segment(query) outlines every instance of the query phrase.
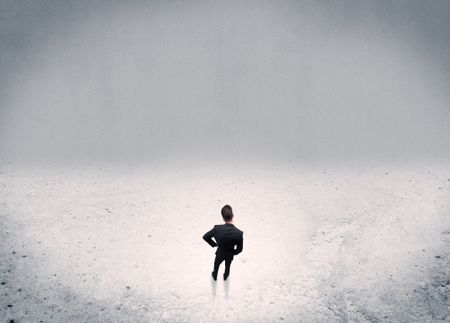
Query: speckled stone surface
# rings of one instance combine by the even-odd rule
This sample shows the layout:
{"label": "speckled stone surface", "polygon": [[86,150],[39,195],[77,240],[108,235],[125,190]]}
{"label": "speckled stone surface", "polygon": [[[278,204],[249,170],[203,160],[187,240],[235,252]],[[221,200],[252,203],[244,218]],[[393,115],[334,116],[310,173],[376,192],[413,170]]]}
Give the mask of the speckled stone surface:
{"label": "speckled stone surface", "polygon": [[[202,322],[438,322],[450,319],[450,231],[449,210],[450,165],[441,163],[405,164],[374,164],[361,165],[238,165],[234,166],[204,165],[200,167],[180,166],[154,168],[119,165],[39,165],[5,164],[0,167],[0,322]],[[244,231],[244,251],[233,260],[230,278],[224,283],[221,269],[216,283],[210,277],[215,251],[202,240],[202,234],[220,222],[220,208],[225,204],[233,205],[236,226]]]}

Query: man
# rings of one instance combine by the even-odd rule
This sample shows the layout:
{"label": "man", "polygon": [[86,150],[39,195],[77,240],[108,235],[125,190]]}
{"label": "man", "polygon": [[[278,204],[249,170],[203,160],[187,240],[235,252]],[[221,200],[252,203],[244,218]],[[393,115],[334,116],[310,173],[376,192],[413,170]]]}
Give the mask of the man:
{"label": "man", "polygon": [[234,226],[233,221],[233,212],[231,206],[226,205],[220,210],[225,224],[221,225],[215,225],[213,229],[204,234],[203,238],[207,243],[213,247],[218,247],[215,254],[214,268],[212,274],[213,279],[217,281],[218,270],[221,263],[225,260],[225,271],[223,276],[225,281],[227,279],[230,273],[230,266],[234,256],[239,254],[243,249],[243,232]]}

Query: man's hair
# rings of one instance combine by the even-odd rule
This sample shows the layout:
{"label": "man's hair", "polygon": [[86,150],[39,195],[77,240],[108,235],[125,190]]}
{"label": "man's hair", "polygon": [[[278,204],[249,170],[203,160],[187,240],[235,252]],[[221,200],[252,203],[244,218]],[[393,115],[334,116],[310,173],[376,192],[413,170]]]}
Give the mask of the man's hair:
{"label": "man's hair", "polygon": [[227,205],[226,205],[221,209],[221,213],[224,220],[228,221],[232,219],[233,217],[233,212],[231,206]]}

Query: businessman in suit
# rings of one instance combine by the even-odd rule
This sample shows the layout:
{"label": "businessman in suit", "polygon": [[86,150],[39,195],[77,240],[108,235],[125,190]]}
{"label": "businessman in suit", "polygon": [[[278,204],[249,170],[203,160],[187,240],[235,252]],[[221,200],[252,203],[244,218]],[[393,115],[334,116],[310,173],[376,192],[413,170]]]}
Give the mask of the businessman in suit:
{"label": "businessman in suit", "polygon": [[243,249],[243,232],[234,226],[233,221],[233,212],[231,206],[226,205],[220,210],[225,223],[221,225],[215,225],[213,229],[204,234],[203,238],[207,243],[213,247],[218,247],[215,253],[214,268],[212,274],[213,279],[217,281],[218,270],[221,263],[225,261],[224,281],[226,280],[230,273],[230,267],[234,256],[239,254]]}

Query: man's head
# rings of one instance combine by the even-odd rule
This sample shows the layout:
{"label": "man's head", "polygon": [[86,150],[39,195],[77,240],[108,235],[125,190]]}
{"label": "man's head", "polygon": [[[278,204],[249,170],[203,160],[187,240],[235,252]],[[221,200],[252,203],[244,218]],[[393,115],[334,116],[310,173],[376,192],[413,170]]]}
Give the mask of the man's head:
{"label": "man's head", "polygon": [[221,209],[221,213],[224,221],[227,222],[232,221],[233,217],[233,212],[231,206],[227,205],[226,205]]}

